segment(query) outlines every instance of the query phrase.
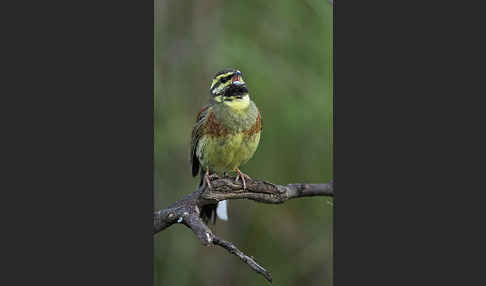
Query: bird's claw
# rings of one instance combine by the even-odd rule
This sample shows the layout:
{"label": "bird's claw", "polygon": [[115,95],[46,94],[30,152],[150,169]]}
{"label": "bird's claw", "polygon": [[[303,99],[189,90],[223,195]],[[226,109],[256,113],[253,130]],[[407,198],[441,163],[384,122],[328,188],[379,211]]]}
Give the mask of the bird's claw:
{"label": "bird's claw", "polygon": [[246,178],[246,179],[251,180],[251,177],[250,177],[242,172],[238,169],[236,169],[237,173],[237,175],[235,181],[236,182],[240,181],[239,180],[239,178],[241,178],[243,186],[243,190],[246,190],[246,185],[245,176]]}
{"label": "bird's claw", "polygon": [[210,182],[212,179],[216,179],[220,177],[217,174],[213,173],[214,174],[209,174],[209,168],[206,172],[205,176],[205,180],[208,187],[210,190],[212,187]]}

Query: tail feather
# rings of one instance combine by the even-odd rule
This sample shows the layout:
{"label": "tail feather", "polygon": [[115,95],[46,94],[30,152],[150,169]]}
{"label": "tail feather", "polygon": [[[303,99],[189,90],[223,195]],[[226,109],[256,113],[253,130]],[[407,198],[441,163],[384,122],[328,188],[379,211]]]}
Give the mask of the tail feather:
{"label": "tail feather", "polygon": [[215,204],[213,205],[206,205],[202,207],[201,213],[201,217],[205,224],[206,223],[207,224],[210,220],[212,224],[215,224],[216,219],[215,212],[216,214],[217,205]]}
{"label": "tail feather", "polygon": [[227,200],[222,201],[218,202],[216,212],[217,216],[222,220],[223,220],[227,221],[228,219]]}
{"label": "tail feather", "polygon": [[[217,204],[213,204],[209,205],[206,205],[202,207],[200,216],[206,225],[210,220],[212,224],[215,224],[216,218],[215,214],[216,212]],[[200,172],[200,178],[199,187],[201,187],[204,183],[205,170],[201,167]]]}

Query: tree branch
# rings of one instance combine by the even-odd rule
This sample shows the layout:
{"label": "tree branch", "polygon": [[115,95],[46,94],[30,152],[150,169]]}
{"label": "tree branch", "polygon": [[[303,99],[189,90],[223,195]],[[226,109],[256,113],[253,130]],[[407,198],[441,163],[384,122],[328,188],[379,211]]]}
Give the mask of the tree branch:
{"label": "tree branch", "polygon": [[334,193],[333,182],[317,184],[300,184],[278,185],[266,181],[246,179],[246,190],[243,190],[242,184],[235,181],[235,177],[224,177],[222,178],[217,178],[211,181],[211,188],[208,188],[205,184],[192,193],[185,196],[167,208],[154,212],[154,222],[153,235],[169,227],[175,223],[181,223],[191,229],[196,236],[205,246],[216,245],[220,246],[238,257],[255,271],[261,274],[270,282],[273,282],[270,273],[251,258],[238,249],[235,245],[216,236],[212,232],[200,217],[200,211],[203,206],[216,203],[223,200],[238,199],[247,199],[263,203],[276,204],[282,203],[290,199],[315,196],[326,196],[333,197]]}
{"label": "tree branch", "polygon": [[255,271],[261,274],[270,282],[272,282],[272,278],[270,272],[269,272],[264,268],[254,261],[253,258],[246,255],[230,242],[226,241],[215,236],[213,240],[213,243],[222,247],[229,251],[231,253],[239,257],[242,261],[246,263]]}

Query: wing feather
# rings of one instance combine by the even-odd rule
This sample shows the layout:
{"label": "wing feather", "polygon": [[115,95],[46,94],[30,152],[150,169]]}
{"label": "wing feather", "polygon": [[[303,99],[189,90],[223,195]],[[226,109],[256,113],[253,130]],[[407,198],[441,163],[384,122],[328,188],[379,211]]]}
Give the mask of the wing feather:
{"label": "wing feather", "polygon": [[196,152],[198,143],[203,134],[204,128],[204,124],[206,121],[207,116],[210,110],[211,105],[205,105],[200,111],[197,116],[195,125],[194,126],[192,132],[191,140],[190,161],[192,168],[192,176],[195,177],[198,173],[200,165],[199,159],[197,157]]}

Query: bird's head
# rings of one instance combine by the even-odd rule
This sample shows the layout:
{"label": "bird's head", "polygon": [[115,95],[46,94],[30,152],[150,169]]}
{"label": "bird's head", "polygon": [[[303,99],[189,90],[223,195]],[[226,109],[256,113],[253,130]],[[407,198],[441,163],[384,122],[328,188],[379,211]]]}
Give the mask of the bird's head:
{"label": "bird's head", "polygon": [[213,100],[218,103],[222,103],[234,109],[243,109],[248,107],[250,101],[248,88],[245,82],[244,82],[242,73],[238,70],[234,69],[226,69],[217,73],[214,77],[211,84],[210,88],[210,92]]}

